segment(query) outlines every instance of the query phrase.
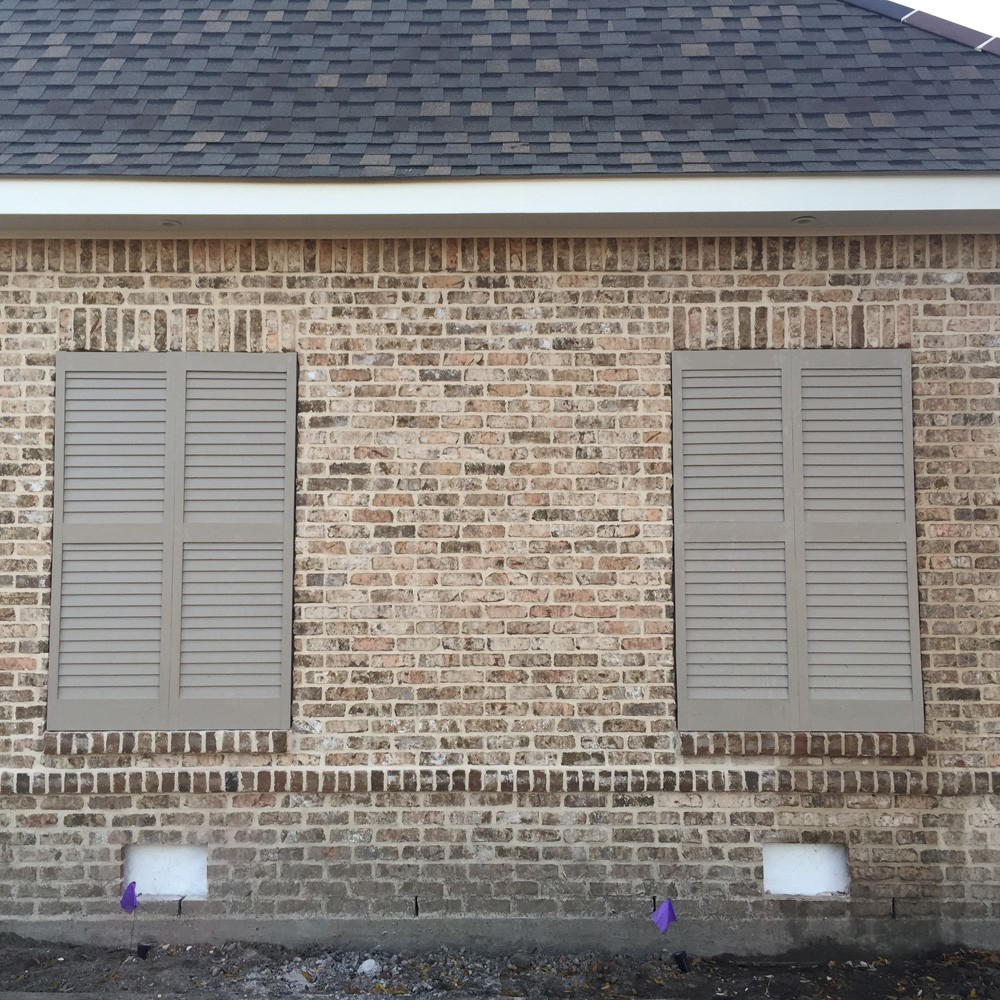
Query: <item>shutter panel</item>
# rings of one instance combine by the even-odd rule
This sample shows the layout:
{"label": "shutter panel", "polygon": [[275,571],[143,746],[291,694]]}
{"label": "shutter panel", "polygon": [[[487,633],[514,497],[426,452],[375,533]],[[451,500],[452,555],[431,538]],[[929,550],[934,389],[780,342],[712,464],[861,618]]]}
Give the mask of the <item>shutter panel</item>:
{"label": "shutter panel", "polygon": [[295,355],[116,354],[66,353],[57,356],[58,433],[53,568],[53,613],[48,725],[52,729],[288,728],[290,720],[295,381]]}
{"label": "shutter panel", "polygon": [[909,351],[806,352],[800,359],[801,424],[803,481],[802,548],[807,683],[804,693],[804,728],[921,731],[923,723],[917,608]]}
{"label": "shutter panel", "polygon": [[213,544],[189,543],[185,545],[182,584],[182,613],[180,699],[280,697],[283,660],[282,623],[283,550],[281,544],[219,543]]}
{"label": "shutter panel", "polygon": [[62,405],[63,423],[62,513],[67,522],[92,524],[163,523],[165,513],[167,378],[165,372],[111,372],[66,371]]}
{"label": "shutter panel", "polygon": [[784,459],[782,413],[782,385],[780,368],[768,369],[711,371],[691,368],[682,375],[681,424],[684,436],[682,510],[688,522],[749,521],[782,522],[784,515]]}
{"label": "shutter panel", "polygon": [[[822,701],[848,700],[861,702],[911,700],[913,660],[909,634],[907,552],[903,543],[806,543],[807,636],[811,699]],[[871,707],[882,714],[886,705]],[[822,712],[825,706],[817,705],[816,712]]]}
{"label": "shutter panel", "polygon": [[168,435],[168,377],[163,359],[153,355],[128,355],[109,372],[106,354],[58,354],[57,359],[57,401],[60,420],[57,434],[53,561],[53,603],[48,725],[54,729],[160,728],[167,724],[167,689],[161,669],[165,638],[165,595],[169,589],[168,551],[170,500],[166,486]]}
{"label": "shutter panel", "polygon": [[175,555],[182,570],[176,578],[180,656],[176,690],[177,715],[187,727],[287,728],[290,720],[291,604],[293,547],[295,355],[240,356],[204,355],[191,358],[185,380],[182,502],[184,523]]}
{"label": "shutter panel", "polygon": [[798,696],[789,666],[787,561],[792,550],[792,520],[786,514],[787,485],[791,477],[791,446],[783,420],[784,370],[780,354],[763,352],[673,353],[675,532],[675,581],[679,723],[681,729],[755,729],[788,728]]}
{"label": "shutter panel", "polygon": [[159,690],[164,559],[161,544],[142,545],[63,543],[59,636],[59,697],[71,700],[156,700]]}
{"label": "shutter panel", "polygon": [[917,611],[909,351],[676,352],[673,357],[675,512],[675,576],[679,725],[680,729],[756,729],[920,731],[923,724]]}
{"label": "shutter panel", "polygon": [[913,477],[905,461],[903,442],[911,431],[904,418],[903,369],[884,366],[879,359],[862,354],[860,360],[878,363],[878,367],[811,367],[807,361],[801,372],[801,418],[805,517],[810,521],[860,521],[901,522],[906,516],[906,482]]}
{"label": "shutter panel", "polygon": [[224,372],[188,370],[186,384],[184,467],[184,516],[186,522],[218,522],[222,513],[225,521],[284,523],[289,462],[287,429],[290,389],[287,371]]}
{"label": "shutter panel", "polygon": [[720,699],[738,697],[754,700],[788,699],[788,659],[786,567],[784,544],[759,542],[725,543],[690,542],[685,546],[684,557],[687,693],[691,699]]}

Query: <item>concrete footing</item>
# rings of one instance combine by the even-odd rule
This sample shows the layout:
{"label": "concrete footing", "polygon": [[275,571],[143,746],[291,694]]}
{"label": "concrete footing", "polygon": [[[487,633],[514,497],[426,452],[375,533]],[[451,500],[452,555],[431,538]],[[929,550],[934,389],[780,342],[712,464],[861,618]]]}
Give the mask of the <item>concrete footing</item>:
{"label": "concrete footing", "polygon": [[[807,918],[785,921],[714,921],[683,917],[664,935],[646,918],[598,919],[425,918],[369,920],[345,919],[218,919],[153,917],[137,921],[135,939],[164,943],[222,943],[228,941],[266,942],[293,947],[380,949],[389,952],[463,947],[486,953],[531,949],[555,952],[594,952],[638,955],[680,950],[706,956],[833,958],[875,954],[890,956],[915,955],[955,946],[995,948],[996,924],[976,920]],[[107,920],[0,921],[0,930],[40,941],[125,947],[130,931],[127,922]]]}

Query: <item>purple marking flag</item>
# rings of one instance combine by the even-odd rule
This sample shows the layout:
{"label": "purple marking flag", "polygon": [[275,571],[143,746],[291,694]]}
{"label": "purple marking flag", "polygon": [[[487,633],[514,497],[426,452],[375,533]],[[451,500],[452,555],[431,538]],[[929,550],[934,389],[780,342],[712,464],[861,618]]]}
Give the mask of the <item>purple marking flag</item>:
{"label": "purple marking flag", "polygon": [[661,932],[666,933],[670,925],[678,920],[677,919],[672,903],[671,899],[667,899],[651,914],[651,918]]}
{"label": "purple marking flag", "polygon": [[120,900],[120,904],[123,910],[127,913],[133,913],[137,908],[138,904],[136,890],[136,882],[132,881],[126,887]]}

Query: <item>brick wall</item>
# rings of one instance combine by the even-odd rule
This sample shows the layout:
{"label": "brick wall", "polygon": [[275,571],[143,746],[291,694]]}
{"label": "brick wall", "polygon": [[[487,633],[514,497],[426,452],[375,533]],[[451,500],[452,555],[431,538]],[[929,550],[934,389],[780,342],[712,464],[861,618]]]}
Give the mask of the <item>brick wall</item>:
{"label": "brick wall", "polygon": [[[1000,568],[998,386],[1000,382],[1000,239],[950,236],[889,238],[354,241],[0,241],[0,797],[0,887],[9,917],[103,917],[116,906],[125,843],[209,843],[211,899],[191,911],[214,917],[381,917],[423,915],[644,918],[651,898],[672,894],[707,919],[919,915],[987,922],[1000,914],[1000,881],[989,859],[999,845]],[[676,734],[672,660],[670,354],[673,348],[888,347],[913,347],[921,623],[927,725],[925,734]],[[52,484],[53,364],[56,350],[298,351],[300,362],[293,728],[291,732],[44,734]],[[853,883],[849,900],[801,902],[760,898],[762,843],[831,841],[849,844]]]}

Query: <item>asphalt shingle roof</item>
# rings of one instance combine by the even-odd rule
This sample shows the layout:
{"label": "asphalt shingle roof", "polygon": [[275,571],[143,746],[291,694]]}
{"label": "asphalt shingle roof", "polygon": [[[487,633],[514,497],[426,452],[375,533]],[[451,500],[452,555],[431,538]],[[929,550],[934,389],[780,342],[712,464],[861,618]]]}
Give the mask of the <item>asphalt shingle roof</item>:
{"label": "asphalt shingle roof", "polygon": [[1000,60],[842,0],[806,0],[796,3],[679,3],[672,0],[219,0],[0,0],[0,175],[101,175],[319,178],[606,174],[1000,171]]}

